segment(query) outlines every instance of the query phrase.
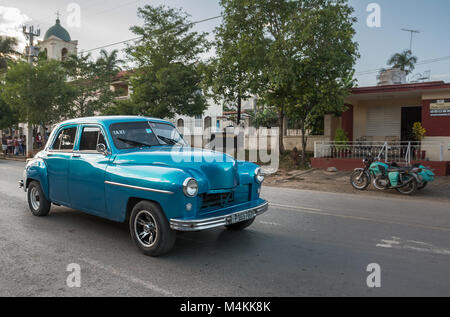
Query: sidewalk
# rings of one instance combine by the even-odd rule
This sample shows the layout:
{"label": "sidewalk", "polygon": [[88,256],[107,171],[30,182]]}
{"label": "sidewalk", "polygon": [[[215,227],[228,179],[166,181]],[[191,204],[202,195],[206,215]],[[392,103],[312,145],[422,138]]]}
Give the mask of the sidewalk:
{"label": "sidewalk", "polygon": [[[10,155],[12,156],[6,156],[2,153],[0,153],[0,159],[10,160],[17,161],[21,161],[26,162],[26,157],[24,156],[16,156]],[[33,156],[37,154],[37,153],[41,151],[41,150],[36,149],[34,150],[33,151]]]}
{"label": "sidewalk", "polygon": [[292,171],[288,172],[284,170],[280,170],[275,174],[266,177],[264,185],[268,186],[310,190],[340,193],[348,193],[358,195],[366,195],[395,198],[411,199],[431,201],[437,201],[450,203],[450,177],[437,177],[435,181],[429,184],[425,189],[418,191],[413,196],[406,196],[402,195],[395,190],[380,191],[374,188],[372,183],[366,191],[359,191],[354,189],[350,183],[350,178],[351,172],[341,171],[333,172],[329,172],[322,170],[312,170],[306,171]]}

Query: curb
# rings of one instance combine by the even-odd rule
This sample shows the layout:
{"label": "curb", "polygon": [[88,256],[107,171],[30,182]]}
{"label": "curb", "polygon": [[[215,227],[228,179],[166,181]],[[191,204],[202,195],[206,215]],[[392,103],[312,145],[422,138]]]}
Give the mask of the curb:
{"label": "curb", "polygon": [[17,161],[22,162],[26,162],[26,158],[16,158],[10,157],[12,158],[6,157],[0,157],[0,159],[4,160]]}

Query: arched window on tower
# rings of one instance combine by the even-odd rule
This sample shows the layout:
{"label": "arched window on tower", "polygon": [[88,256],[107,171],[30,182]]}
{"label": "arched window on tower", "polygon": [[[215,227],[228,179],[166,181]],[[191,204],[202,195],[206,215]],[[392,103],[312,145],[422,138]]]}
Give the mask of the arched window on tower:
{"label": "arched window on tower", "polygon": [[63,61],[67,58],[68,52],[69,51],[65,48],[63,48],[61,54],[61,60]]}
{"label": "arched window on tower", "polygon": [[48,51],[46,47],[44,50],[45,58],[48,59]]}

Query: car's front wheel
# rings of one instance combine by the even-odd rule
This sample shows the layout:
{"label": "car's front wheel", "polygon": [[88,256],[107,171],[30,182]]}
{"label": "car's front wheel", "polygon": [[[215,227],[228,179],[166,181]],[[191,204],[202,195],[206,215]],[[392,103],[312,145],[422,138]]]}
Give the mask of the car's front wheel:
{"label": "car's front wheel", "polygon": [[51,207],[51,202],[47,200],[39,183],[33,180],[28,187],[27,195],[29,207],[33,215],[39,217],[44,217],[48,215]]}
{"label": "car's front wheel", "polygon": [[140,201],[132,210],[129,223],[130,231],[133,240],[139,249],[146,255],[156,257],[168,253],[174,246],[176,238],[176,232],[171,229],[168,221],[160,207],[155,203],[148,201]]}

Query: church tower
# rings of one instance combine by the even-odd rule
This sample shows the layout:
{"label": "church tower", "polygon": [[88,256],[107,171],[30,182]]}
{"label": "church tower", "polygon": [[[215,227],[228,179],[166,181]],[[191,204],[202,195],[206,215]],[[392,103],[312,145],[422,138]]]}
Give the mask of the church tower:
{"label": "church tower", "polygon": [[68,56],[77,54],[77,49],[78,41],[72,41],[70,35],[66,29],[62,26],[58,15],[55,25],[50,28],[46,33],[43,41],[39,41],[38,44],[41,52],[45,51],[48,59],[52,59],[61,61],[68,57]]}

